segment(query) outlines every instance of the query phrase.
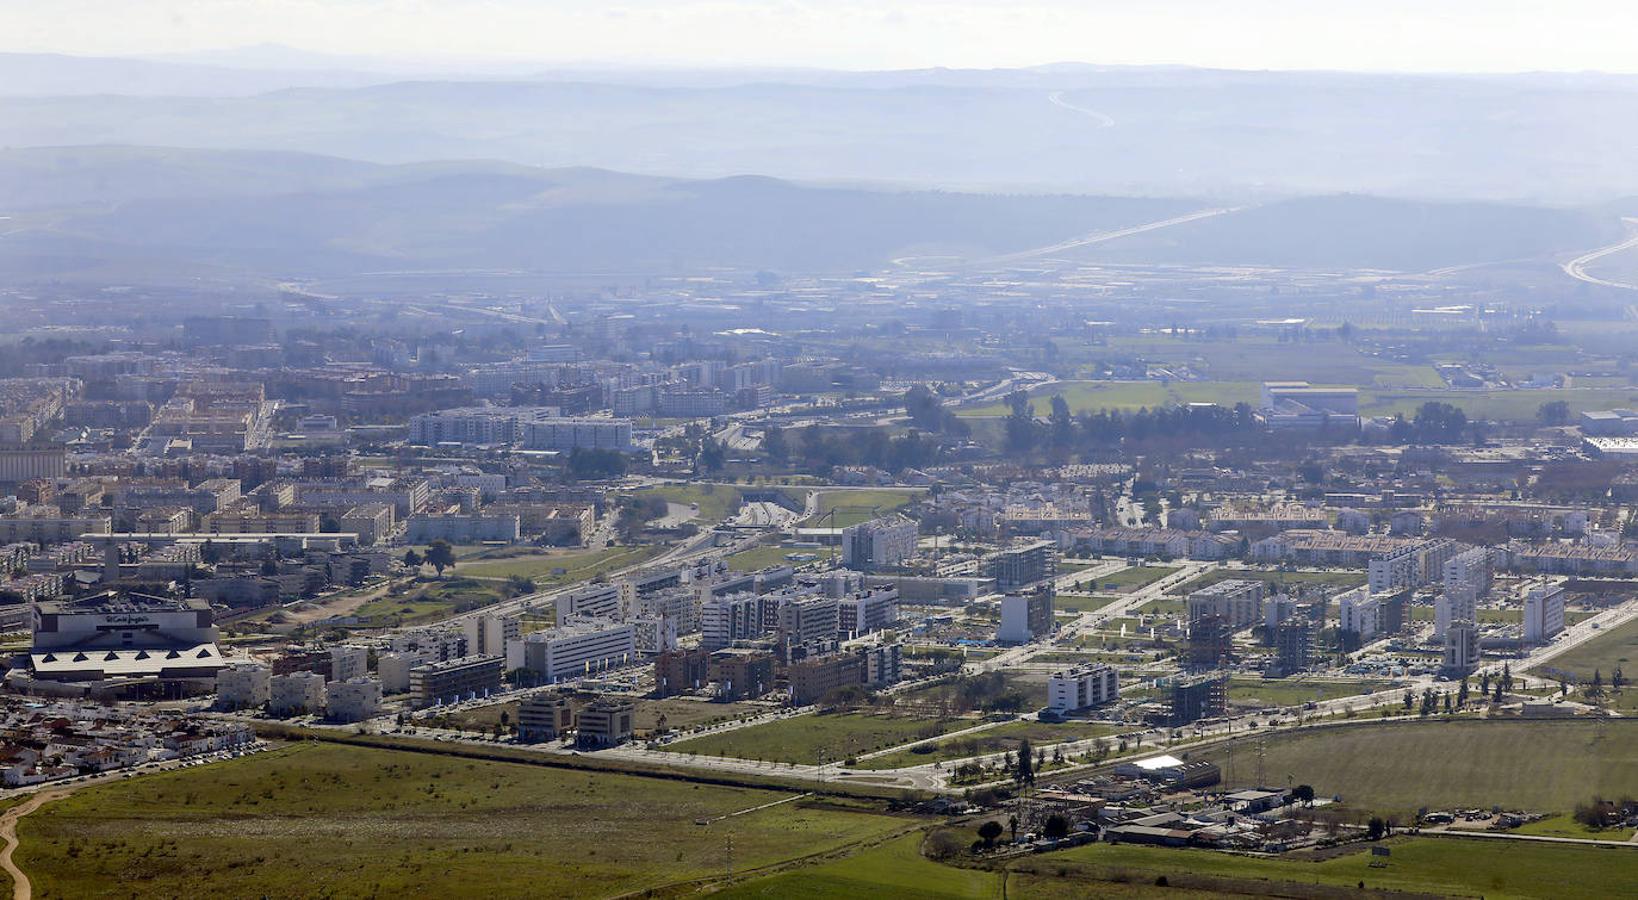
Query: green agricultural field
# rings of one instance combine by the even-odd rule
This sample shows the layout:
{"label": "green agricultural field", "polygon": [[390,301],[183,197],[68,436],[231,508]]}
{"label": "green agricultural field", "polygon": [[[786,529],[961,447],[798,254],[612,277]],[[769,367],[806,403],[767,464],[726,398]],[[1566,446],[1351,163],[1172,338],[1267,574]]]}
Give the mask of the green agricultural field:
{"label": "green agricultural field", "polygon": [[[1127,845],[1098,844],[1032,857],[1011,867],[1013,873],[1031,872],[1047,880],[1081,885],[1083,896],[1103,896],[1096,882],[1116,878],[1133,883],[1152,884],[1163,874],[1173,889],[1193,889],[1219,895],[1308,896],[1302,885],[1326,885],[1353,890],[1361,881],[1367,888],[1433,894],[1493,898],[1605,898],[1634,895],[1638,887],[1638,851],[1492,840],[1423,837],[1389,839],[1390,858],[1374,858],[1363,848],[1317,862],[1298,859],[1264,859],[1213,852]],[[1387,863],[1373,868],[1372,861]]]}
{"label": "green agricultural field", "polygon": [[412,624],[440,619],[507,599],[513,595],[511,587],[507,582],[481,581],[451,574],[445,579],[414,584],[409,591],[399,596],[382,597],[360,606],[354,613],[364,627],[381,627]]}
{"label": "green agricultural field", "polygon": [[1365,584],[1368,576],[1363,572],[1334,572],[1284,571],[1237,568],[1218,568],[1207,572],[1167,591],[1170,595],[1183,595],[1225,580],[1260,580],[1269,583],[1271,592],[1285,591],[1300,586],[1307,587],[1321,585],[1340,590],[1345,590]]}
{"label": "green agricultural field", "polygon": [[1565,389],[1479,390],[1423,390],[1365,391],[1361,394],[1361,415],[1386,415],[1401,414],[1409,418],[1425,402],[1443,402],[1461,408],[1469,418],[1516,422],[1534,422],[1541,404],[1561,400],[1569,404],[1572,417],[1587,410],[1629,407],[1638,402],[1638,390],[1630,388],[1571,388]]}
{"label": "green agricultural field", "polygon": [[1120,730],[1107,724],[1084,722],[1048,723],[1029,721],[1014,721],[972,734],[957,736],[933,743],[861,760],[857,768],[876,770],[899,768],[968,758],[1016,750],[1022,740],[1028,740],[1036,748],[1050,750],[1050,745],[1116,734]]}
{"label": "green agricultural field", "polygon": [[1218,762],[1230,787],[1250,787],[1256,776],[1255,756],[1261,744],[1264,771],[1314,786],[1321,796],[1340,795],[1350,808],[1393,814],[1405,821],[1419,808],[1488,807],[1494,805],[1540,812],[1565,812],[1595,796],[1612,797],[1631,792],[1638,781],[1638,755],[1631,752],[1638,735],[1638,721],[1618,719],[1602,724],[1585,721],[1468,720],[1376,723],[1290,732],[1236,742],[1232,765],[1223,746],[1202,749],[1196,756]]}
{"label": "green agricultural field", "polygon": [[892,896],[906,900],[940,900],[944,898],[974,898],[984,900],[1004,897],[1001,872],[944,865],[926,859],[920,851],[923,835],[918,831],[840,859],[738,884],[713,896],[727,900],[749,900],[756,897],[771,900],[822,900]]}
{"label": "green agricultural field", "polygon": [[1632,828],[1618,827],[1595,829],[1576,821],[1571,813],[1562,813],[1548,818],[1528,823],[1513,830],[1513,833],[1553,837],[1585,839],[1627,841],[1632,839],[1635,832]]}
{"label": "green agricultural field", "polygon": [[806,715],[678,742],[668,746],[671,752],[815,765],[822,753],[827,761],[838,762],[866,752],[885,749],[977,724],[975,720],[955,718],[932,718],[915,715],[851,712]]}
{"label": "green agricultural field", "polygon": [[563,551],[532,553],[503,558],[466,562],[458,566],[459,573],[470,577],[487,578],[509,578],[515,576],[531,579],[540,587],[575,584],[615,570],[639,564],[659,554],[663,548],[651,545],[616,547],[597,550]]}
{"label": "green agricultural field", "polygon": [[1168,576],[1178,571],[1178,567],[1158,566],[1145,566],[1132,567],[1101,576],[1096,581],[1096,588],[1101,591],[1112,591],[1118,593],[1130,593]]}
{"label": "green agricultural field", "polygon": [[1267,679],[1234,677],[1229,680],[1228,699],[1231,704],[1267,707],[1282,707],[1299,706],[1307,702],[1326,700],[1377,692],[1394,686],[1395,682],[1378,680],[1362,681],[1342,681],[1305,678]]}
{"label": "green agricultural field", "polygon": [[[884,490],[872,490],[824,491],[819,496],[816,515],[810,520],[810,525],[826,527],[845,527],[863,522],[901,508],[925,492],[918,490]],[[826,514],[835,511],[834,522]]]}
{"label": "green agricultural field", "polygon": [[22,820],[17,861],[32,880],[36,897],[170,897],[421,896],[468,897],[615,896],[721,874],[727,846],[732,841],[734,868],[747,869],[886,837],[906,825],[901,818],[797,802],[717,820],[722,816],[792,797],[790,792],[744,789],[329,744],[303,744],[243,759],[96,786],[49,804]]}

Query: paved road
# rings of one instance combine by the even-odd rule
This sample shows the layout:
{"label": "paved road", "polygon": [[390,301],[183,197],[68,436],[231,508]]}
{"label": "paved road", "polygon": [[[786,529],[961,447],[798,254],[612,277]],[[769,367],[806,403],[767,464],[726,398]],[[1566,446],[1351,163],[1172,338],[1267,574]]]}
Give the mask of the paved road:
{"label": "paved road", "polygon": [[1062,108],[1079,113],[1093,119],[1098,122],[1099,126],[1105,128],[1114,127],[1117,123],[1112,117],[1100,111],[1071,103],[1063,99],[1064,91],[1055,91],[1048,95],[1049,102]]}
{"label": "paved road", "polygon": [[1202,209],[1184,215],[1114,230],[1093,233],[1046,246],[982,260],[983,264],[999,264],[1058,254],[1062,252],[1213,217],[1238,211],[1245,207],[1223,207]]}

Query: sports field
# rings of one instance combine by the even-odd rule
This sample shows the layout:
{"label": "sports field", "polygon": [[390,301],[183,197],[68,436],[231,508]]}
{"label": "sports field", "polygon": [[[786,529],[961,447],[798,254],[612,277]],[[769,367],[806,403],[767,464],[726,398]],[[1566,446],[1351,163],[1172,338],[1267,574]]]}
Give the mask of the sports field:
{"label": "sports field", "polygon": [[903,828],[906,821],[866,811],[794,802],[718,820],[722,816],[781,800],[794,794],[326,744],[303,744],[247,758],[90,787],[22,819],[17,859],[40,897],[213,897],[412,896],[471,897],[613,896],[721,874],[729,863],[742,870],[878,838]]}
{"label": "sports field", "polygon": [[[818,499],[816,515],[808,523],[817,527],[845,527],[867,521],[874,517],[882,516],[905,506],[925,492],[918,490],[834,490],[821,493]],[[828,514],[834,511],[834,524]]]}

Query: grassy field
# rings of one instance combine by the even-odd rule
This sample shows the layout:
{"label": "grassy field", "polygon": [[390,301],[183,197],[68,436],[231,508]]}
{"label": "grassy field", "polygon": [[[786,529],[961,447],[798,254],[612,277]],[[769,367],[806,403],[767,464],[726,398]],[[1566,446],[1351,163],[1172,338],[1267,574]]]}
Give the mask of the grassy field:
{"label": "grassy field", "polygon": [[1022,740],[1029,740],[1035,748],[1049,748],[1052,744],[1086,739],[1117,733],[1118,729],[1102,723],[1072,722],[1054,724],[1030,721],[1014,721],[970,735],[958,736],[916,748],[897,751],[860,761],[859,769],[889,769],[962,759],[1016,750]]}
{"label": "grassy field", "polygon": [[324,744],[303,744],[258,756],[89,788],[44,807],[21,822],[18,859],[40,897],[167,897],[421,896],[472,897],[609,896],[720,874],[730,839],[735,868],[750,868],[886,836],[904,826],[904,820],[858,811],[793,803],[699,825],[695,823],[784,799],[792,794]]}
{"label": "grassy field", "polygon": [[1598,671],[1607,685],[1614,668],[1621,667],[1626,678],[1638,678],[1638,619],[1634,619],[1617,628],[1611,629],[1554,658],[1550,663],[1551,668],[1572,672],[1586,682]]}
{"label": "grassy field", "polygon": [[1548,818],[1528,823],[1513,830],[1514,833],[1554,837],[1609,840],[1631,840],[1635,830],[1631,828],[1614,827],[1605,829],[1594,829],[1576,821],[1570,813],[1563,813]]}
{"label": "grassy field", "polygon": [[1524,422],[1535,422],[1540,406],[1544,403],[1561,400],[1569,404],[1572,417],[1584,411],[1632,406],[1638,399],[1638,391],[1631,388],[1570,388],[1566,389],[1488,390],[1421,390],[1361,391],[1360,414],[1381,416],[1399,414],[1411,417],[1422,404],[1432,401],[1448,403],[1461,409],[1472,419]]}
{"label": "grassy field", "polygon": [[462,563],[458,568],[459,573],[470,577],[495,578],[523,577],[533,580],[539,586],[571,584],[589,580],[601,574],[640,563],[659,554],[663,547],[644,545],[627,547],[615,547],[598,550],[564,551],[536,553]]}
{"label": "grassy field", "polygon": [[[1123,876],[1126,882],[1151,884],[1163,874],[1174,888],[1275,896],[1305,896],[1300,885],[1317,884],[1352,889],[1362,881],[1366,888],[1488,898],[1604,898],[1633,895],[1638,889],[1638,851],[1474,839],[1393,838],[1385,843],[1392,853],[1382,868],[1371,868],[1372,856],[1363,849],[1316,862],[1296,859],[1263,859],[1212,852],[1126,845],[1099,844],[1036,857],[1014,865],[1014,872],[1027,871],[1090,888],[1085,882]],[[1244,884],[1212,884],[1211,878],[1243,880]],[[1095,888],[1081,896],[1102,896]]]}
{"label": "grassy field", "polygon": [[1363,572],[1288,572],[1235,568],[1219,568],[1207,572],[1167,591],[1168,595],[1182,595],[1225,580],[1260,580],[1269,583],[1271,591],[1278,592],[1301,586],[1306,587],[1321,585],[1341,590],[1350,589],[1367,583],[1367,575]]}
{"label": "grassy field", "polygon": [[845,527],[866,521],[904,507],[924,492],[920,490],[882,490],[825,491],[820,494],[817,505],[817,513],[809,522],[815,526],[832,527],[832,521],[825,516],[834,510],[834,527]]}
{"label": "grassy field", "polygon": [[1080,612],[1093,612],[1116,601],[1119,597],[1111,596],[1061,593],[1054,597],[1054,609]]}
{"label": "grassy field", "polygon": [[955,718],[930,718],[912,715],[853,712],[802,716],[674,743],[668,748],[673,752],[806,764],[815,764],[821,751],[829,762],[841,761],[861,753],[884,749],[976,724],[975,720]]}
{"label": "grassy field", "polygon": [[[638,699],[634,701],[634,728],[641,736],[653,732],[663,726],[669,729],[679,729],[705,724],[714,724],[731,721],[747,715],[765,711],[765,707],[749,703],[727,702],[705,702],[676,698],[660,699]],[[433,720],[442,727],[452,727],[490,733],[505,713],[509,724],[516,725],[518,701],[509,701],[487,706],[461,710],[447,716],[447,723]],[[572,704],[577,711],[590,701],[576,699]]]}
{"label": "grassy field", "polygon": [[793,560],[785,558],[792,554],[811,554],[822,560],[828,559],[832,551],[827,547],[802,547],[785,544],[777,544],[757,547],[728,556],[726,561],[730,568],[736,571],[756,571],[773,566],[786,565],[799,566],[805,564],[806,560]]}
{"label": "grassy field", "polygon": [[1096,589],[1102,591],[1110,591],[1118,593],[1130,593],[1178,571],[1178,567],[1158,566],[1135,566],[1099,577],[1096,581]]}
{"label": "grassy field", "polygon": [[699,516],[696,521],[703,525],[714,525],[738,512],[742,497],[739,489],[721,484],[684,484],[680,485],[664,485],[645,488],[632,492],[634,496],[659,496],[670,502],[684,505],[697,504]]}
{"label": "grassy field", "polygon": [[[1638,737],[1638,722],[1616,719],[1601,725],[1585,721],[1481,721],[1466,720],[1375,724],[1310,730],[1263,737],[1264,771],[1314,786],[1321,796],[1340,795],[1350,808],[1395,814],[1405,820],[1423,805],[1431,809],[1501,806],[1539,812],[1566,812],[1597,795],[1614,798],[1638,785],[1638,756],[1632,749]],[[1225,782],[1235,787],[1255,785],[1257,744],[1242,740],[1236,744],[1232,766],[1223,747],[1206,748],[1197,755],[1223,765]]]}
{"label": "grassy field", "polygon": [[354,613],[365,627],[380,627],[412,624],[444,618],[462,611],[492,604],[512,596],[510,586],[503,582],[480,581],[451,574],[444,580],[415,584],[405,595],[378,598],[362,605]]}
{"label": "grassy field", "polygon": [[889,896],[906,900],[934,900],[938,898],[1003,898],[1002,875],[993,871],[959,868],[930,861],[919,852],[923,836],[920,831],[894,839],[877,847],[836,860],[743,883],[713,895],[724,900],[748,900],[761,897],[770,900],[808,900],[812,898],[860,898]]}
{"label": "grassy field", "polygon": [[1298,706],[1309,701],[1327,700],[1379,691],[1394,686],[1392,681],[1334,681],[1300,678],[1268,679],[1232,677],[1229,682],[1228,699],[1231,704],[1276,707]]}

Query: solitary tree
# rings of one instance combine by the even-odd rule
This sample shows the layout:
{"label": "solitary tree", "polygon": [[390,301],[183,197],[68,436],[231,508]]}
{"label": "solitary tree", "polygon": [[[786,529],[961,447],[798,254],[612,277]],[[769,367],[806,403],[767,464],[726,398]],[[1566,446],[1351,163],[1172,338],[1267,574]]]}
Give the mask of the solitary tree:
{"label": "solitary tree", "polygon": [[1065,817],[1059,814],[1053,814],[1047,818],[1042,831],[1046,837],[1053,839],[1062,839],[1068,835],[1069,824]]}
{"label": "solitary tree", "polygon": [[425,555],[425,561],[434,567],[439,577],[442,577],[445,569],[454,567],[456,562],[452,546],[447,541],[440,539],[432,542],[429,546]]}
{"label": "solitary tree", "polygon": [[1035,780],[1035,763],[1029,741],[1025,739],[1021,741],[1017,756],[1017,762],[1014,777],[1019,784],[1026,785],[1033,785]]}
{"label": "solitary tree", "polygon": [[420,554],[411,549],[406,551],[402,559],[404,565],[414,571],[419,571],[424,561]]}
{"label": "solitary tree", "polygon": [[1003,832],[1003,826],[995,820],[987,820],[978,827],[978,834],[986,848],[993,847],[996,840]]}
{"label": "solitary tree", "polygon": [[1368,840],[1375,841],[1380,840],[1384,835],[1386,831],[1386,821],[1379,817],[1373,817],[1368,821],[1367,832]]}
{"label": "solitary tree", "polygon": [[1311,785],[1305,784],[1301,784],[1292,789],[1292,800],[1311,806],[1315,798],[1315,790]]}

